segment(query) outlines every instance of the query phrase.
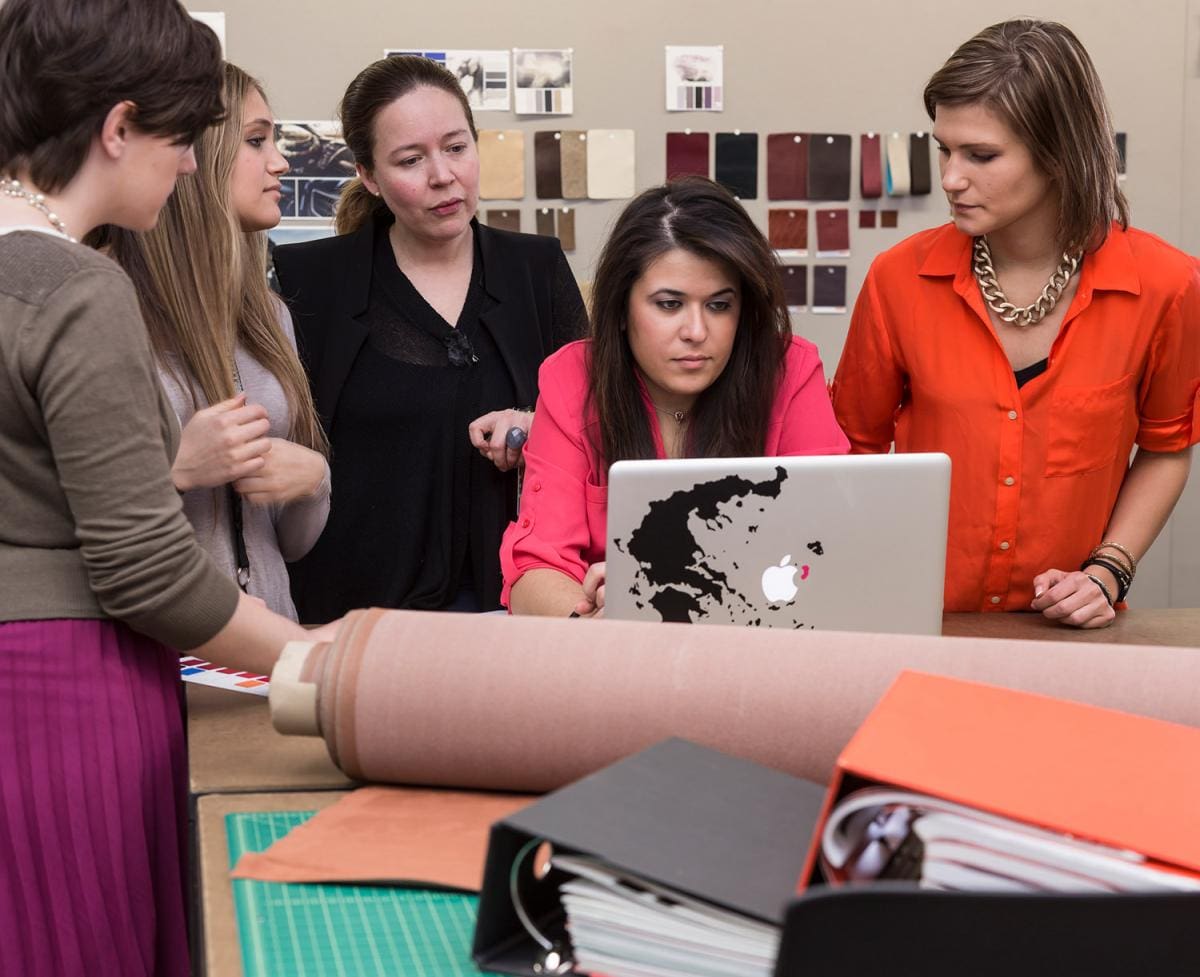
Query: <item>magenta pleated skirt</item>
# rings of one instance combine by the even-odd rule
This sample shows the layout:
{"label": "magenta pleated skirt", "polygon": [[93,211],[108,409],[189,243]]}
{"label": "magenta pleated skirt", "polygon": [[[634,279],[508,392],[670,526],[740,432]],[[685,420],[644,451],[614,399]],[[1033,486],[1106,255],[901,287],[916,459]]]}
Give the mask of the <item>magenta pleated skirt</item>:
{"label": "magenta pleated skirt", "polygon": [[0,974],[24,977],[186,977],[189,971],[186,914],[187,795],[185,742],[180,705],[178,654],[118,623],[95,620],[54,620],[0,623]]}

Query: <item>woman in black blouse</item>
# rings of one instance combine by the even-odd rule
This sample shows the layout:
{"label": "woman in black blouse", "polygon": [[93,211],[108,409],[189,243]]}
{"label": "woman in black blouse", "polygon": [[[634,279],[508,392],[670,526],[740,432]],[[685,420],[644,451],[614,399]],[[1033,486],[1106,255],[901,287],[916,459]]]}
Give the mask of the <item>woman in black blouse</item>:
{"label": "woman in black blouse", "polygon": [[335,238],[275,249],[275,264],[282,294],[289,301],[318,412],[331,444],[332,508],[325,532],[306,558],[291,568],[293,593],[302,621],[325,620],[364,605],[422,609],[488,610],[500,607],[499,541],[515,510],[519,453],[504,444],[510,428],[528,429],[540,361],[581,334],[586,323],[581,296],[557,240],[480,227],[475,218],[480,173],[473,118],[462,89],[447,70],[423,58],[404,56],[375,61],[350,84],[341,104],[342,127],[360,176],[342,193]]}

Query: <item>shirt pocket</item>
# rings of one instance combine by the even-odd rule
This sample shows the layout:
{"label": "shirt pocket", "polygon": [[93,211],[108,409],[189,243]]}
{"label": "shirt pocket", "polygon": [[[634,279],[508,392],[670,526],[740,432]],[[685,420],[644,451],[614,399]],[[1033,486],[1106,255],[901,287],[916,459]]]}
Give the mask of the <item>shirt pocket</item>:
{"label": "shirt pocket", "polygon": [[1132,398],[1133,374],[1127,374],[1116,381],[1102,386],[1061,386],[1056,389],[1050,401],[1045,475],[1049,477],[1077,475],[1108,468],[1114,461],[1128,417],[1136,409]]}
{"label": "shirt pocket", "polygon": [[606,545],[607,505],[608,485],[597,485],[585,480],[584,490],[585,494],[587,526],[589,537],[589,549],[595,552],[603,553]]}

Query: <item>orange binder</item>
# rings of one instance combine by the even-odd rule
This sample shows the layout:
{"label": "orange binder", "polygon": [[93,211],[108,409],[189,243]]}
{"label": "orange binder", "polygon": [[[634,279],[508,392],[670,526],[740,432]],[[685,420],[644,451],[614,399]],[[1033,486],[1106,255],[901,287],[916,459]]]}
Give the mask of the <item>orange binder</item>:
{"label": "orange binder", "polygon": [[847,794],[867,785],[883,785],[933,796],[1063,834],[1144,855],[1149,865],[1200,878],[1200,729],[1028,693],[905,670],[898,677],[840,754],[798,888],[820,880],[817,859],[823,826],[834,806]]}

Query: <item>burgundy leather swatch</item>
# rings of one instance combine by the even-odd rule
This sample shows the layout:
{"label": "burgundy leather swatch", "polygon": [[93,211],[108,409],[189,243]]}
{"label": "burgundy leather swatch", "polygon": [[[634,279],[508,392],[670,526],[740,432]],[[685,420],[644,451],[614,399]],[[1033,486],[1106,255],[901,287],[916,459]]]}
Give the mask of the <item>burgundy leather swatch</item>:
{"label": "burgundy leather swatch", "polygon": [[538,207],[535,211],[535,222],[536,234],[544,236],[555,236],[555,209],[544,207]]}
{"label": "burgundy leather swatch", "polygon": [[534,136],[535,180],[535,194],[538,199],[558,199],[563,198],[561,156],[561,131],[535,131]]}
{"label": "burgundy leather swatch", "polygon": [[887,209],[879,211],[880,225],[881,228],[896,228],[898,225],[898,210]]}
{"label": "burgundy leather swatch", "polygon": [[557,234],[563,251],[573,251],[576,247],[576,226],[575,215],[576,211],[572,208],[561,208],[557,214]]}
{"label": "burgundy leather swatch", "polygon": [[490,209],[486,211],[486,222],[488,227],[496,228],[513,231],[520,231],[520,210],[514,209]]}
{"label": "burgundy leather swatch", "polygon": [[847,269],[845,265],[815,265],[813,269],[813,308],[844,308],[846,304]]}
{"label": "burgundy leather swatch", "polygon": [[787,307],[792,308],[802,308],[807,306],[807,265],[788,265],[781,268],[781,276]]}
{"label": "burgundy leather swatch", "polygon": [[732,194],[742,200],[757,199],[758,154],[758,143],[757,132],[717,132],[715,139],[715,178]]}
{"label": "burgundy leather swatch", "polygon": [[817,253],[849,251],[849,240],[849,227],[848,208],[816,210]]}
{"label": "burgundy leather swatch", "polygon": [[807,198],[808,147],[810,137],[803,133],[774,133],[767,136],[767,196],[769,200],[802,200]]}
{"label": "burgundy leather swatch", "polygon": [[851,170],[851,137],[846,135],[814,133],[810,137],[808,152],[808,199],[818,201],[848,200],[850,196]]}
{"label": "burgundy leather swatch", "polygon": [[876,227],[877,221],[877,212],[874,210],[864,210],[859,210],[859,229],[872,229]]}
{"label": "burgundy leather swatch", "polygon": [[808,210],[801,208],[788,209],[782,208],[770,208],[768,212],[768,239],[773,249],[780,250],[806,250],[808,246]]}
{"label": "burgundy leather swatch", "polygon": [[878,133],[867,133],[860,136],[860,192],[863,199],[879,198],[882,194],[883,185],[882,172],[881,140]]}
{"label": "burgundy leather swatch", "polygon": [[709,156],[710,152],[710,134],[706,132],[667,132],[666,137],[666,177],[667,181],[686,175],[710,176]]}
{"label": "burgundy leather swatch", "polygon": [[928,195],[931,191],[931,177],[930,142],[928,133],[924,132],[910,133],[910,194],[915,195]]}

